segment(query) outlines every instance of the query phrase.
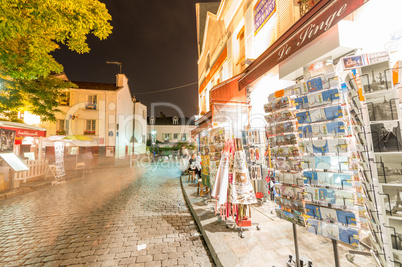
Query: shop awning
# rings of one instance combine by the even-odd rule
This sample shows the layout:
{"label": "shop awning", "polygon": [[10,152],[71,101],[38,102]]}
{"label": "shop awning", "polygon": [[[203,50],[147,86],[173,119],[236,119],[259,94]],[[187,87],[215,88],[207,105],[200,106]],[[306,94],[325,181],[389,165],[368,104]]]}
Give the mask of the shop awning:
{"label": "shop awning", "polygon": [[17,157],[14,153],[0,153],[0,158],[4,159],[7,163],[13,170],[17,172],[24,171],[28,171],[29,169],[21,160],[21,159]]}
{"label": "shop awning", "polygon": [[246,94],[245,90],[239,91],[238,88],[238,81],[242,76],[243,78],[244,73],[242,73],[229,79],[228,80],[221,83],[212,88],[210,92],[210,98],[211,103],[216,102],[246,102]]}
{"label": "shop awning", "polygon": [[367,0],[321,0],[287,31],[254,61],[245,71],[245,75],[238,80],[238,90],[241,90],[262,76],[278,64],[283,61],[302,48],[314,40],[319,36],[331,28],[344,18],[369,1]]}
{"label": "shop awning", "polygon": [[212,128],[212,120],[209,120],[209,121],[199,126],[191,131],[191,133],[190,133],[192,138],[195,138],[196,135],[205,130],[209,130],[207,129]]}
{"label": "shop awning", "polygon": [[191,136],[192,137],[194,138],[197,134],[204,130],[206,130],[211,127],[212,127],[212,111],[209,111],[209,112],[205,114],[197,120],[196,119],[195,123],[197,127],[190,132]]}
{"label": "shop awning", "polygon": [[28,137],[26,136],[33,137],[46,137],[46,129],[39,127],[18,123],[4,121],[0,121],[0,128],[9,129],[9,130],[13,130],[16,132],[16,136],[23,137]]}

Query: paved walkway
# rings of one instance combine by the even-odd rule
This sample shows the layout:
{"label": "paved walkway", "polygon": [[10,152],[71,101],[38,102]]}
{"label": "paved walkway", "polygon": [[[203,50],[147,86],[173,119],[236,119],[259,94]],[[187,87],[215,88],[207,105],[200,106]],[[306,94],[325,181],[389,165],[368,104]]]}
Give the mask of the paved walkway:
{"label": "paved walkway", "polygon": [[[289,256],[294,254],[294,246],[292,224],[286,221],[277,218],[275,214],[271,214],[271,210],[275,209],[275,204],[269,200],[261,206],[256,205],[252,210],[252,222],[258,223],[261,228],[259,231],[256,226],[248,227],[244,238],[240,238],[239,231],[235,228],[227,228],[226,225],[234,225],[233,220],[228,223],[219,221],[218,217],[214,213],[214,202],[206,202],[196,194],[197,188],[196,183],[187,183],[187,177],[182,176],[182,184],[186,197],[197,223],[200,227],[201,231],[213,257],[218,266],[265,266],[269,267],[274,266],[278,267],[286,266],[286,262]],[[304,228],[297,226],[298,241],[300,253],[299,254],[312,260],[314,267],[326,267],[335,266],[334,262],[333,249],[332,243],[330,239],[310,233]],[[377,266],[371,256],[356,255],[353,264],[346,259],[345,255],[351,247],[339,243],[340,267],[358,266],[373,267]]]}
{"label": "paved walkway", "polygon": [[23,265],[44,266],[213,266],[209,253],[186,206],[181,191],[177,168],[163,167],[145,169],[125,167],[95,170],[87,175],[85,179],[47,187],[22,195],[0,201],[0,266],[19,266]]}

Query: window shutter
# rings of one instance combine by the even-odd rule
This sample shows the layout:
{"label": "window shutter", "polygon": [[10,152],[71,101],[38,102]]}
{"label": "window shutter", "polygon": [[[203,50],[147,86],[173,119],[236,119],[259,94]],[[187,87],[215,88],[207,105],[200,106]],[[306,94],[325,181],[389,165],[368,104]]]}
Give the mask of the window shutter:
{"label": "window shutter", "polygon": [[254,28],[253,9],[253,5],[249,5],[251,6],[247,9],[245,16],[245,39],[246,51],[245,56],[246,54],[246,59],[249,58],[254,58],[253,53],[253,38]]}
{"label": "window shutter", "polygon": [[232,39],[230,36],[227,41],[227,71],[228,77],[232,77],[233,75],[233,63],[232,54]]}
{"label": "window shutter", "polygon": [[278,23],[278,34],[279,32],[278,38],[284,33],[293,25],[294,21],[294,11],[293,0],[277,0],[276,5],[277,5]]}

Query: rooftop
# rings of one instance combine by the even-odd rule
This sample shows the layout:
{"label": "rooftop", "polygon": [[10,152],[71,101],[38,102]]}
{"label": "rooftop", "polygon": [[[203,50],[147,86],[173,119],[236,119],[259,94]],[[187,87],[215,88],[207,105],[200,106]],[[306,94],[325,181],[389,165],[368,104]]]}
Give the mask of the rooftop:
{"label": "rooftop", "polygon": [[77,85],[79,87],[74,89],[81,89],[98,90],[112,91],[116,91],[121,88],[119,87],[117,87],[116,84],[108,83],[102,83],[88,82],[70,81],[73,83]]}

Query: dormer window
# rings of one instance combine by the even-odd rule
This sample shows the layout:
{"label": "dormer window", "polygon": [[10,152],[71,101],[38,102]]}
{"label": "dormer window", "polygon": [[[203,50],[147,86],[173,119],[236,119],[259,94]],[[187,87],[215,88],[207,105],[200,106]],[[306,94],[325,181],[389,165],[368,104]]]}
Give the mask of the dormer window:
{"label": "dormer window", "polygon": [[173,118],[173,124],[176,125],[178,124],[178,117],[176,116],[174,117]]}
{"label": "dormer window", "polygon": [[87,99],[88,99],[86,106],[86,109],[89,110],[89,109],[96,110],[97,108],[97,95],[89,95]]}
{"label": "dormer window", "polygon": [[149,121],[150,125],[154,125],[155,123],[155,117],[150,117]]}

